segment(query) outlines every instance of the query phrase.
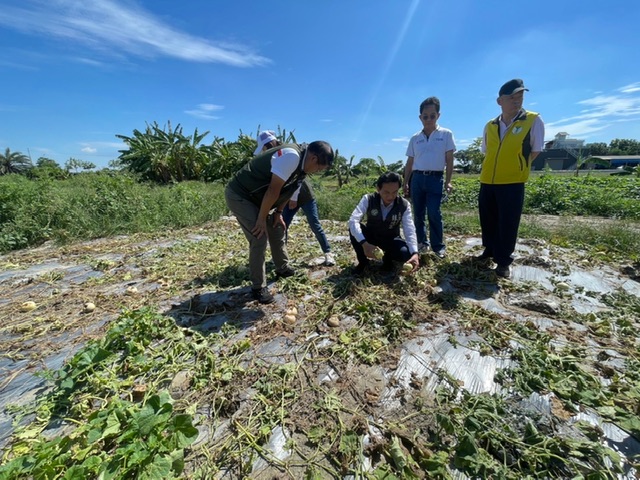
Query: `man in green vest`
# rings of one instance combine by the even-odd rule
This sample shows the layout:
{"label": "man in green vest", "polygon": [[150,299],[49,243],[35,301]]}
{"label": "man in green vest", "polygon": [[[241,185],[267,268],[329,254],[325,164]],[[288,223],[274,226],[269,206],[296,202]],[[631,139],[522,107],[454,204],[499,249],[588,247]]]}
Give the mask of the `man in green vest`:
{"label": "man in green vest", "polygon": [[334,152],[330,144],[323,141],[315,141],[309,144],[290,144],[278,145],[260,153],[261,148],[268,143],[271,132],[261,132],[256,156],[237,172],[225,189],[226,204],[236,217],[249,243],[249,264],[252,287],[252,297],[262,303],[272,303],[274,298],[267,288],[265,261],[266,246],[269,241],[277,276],[282,277],[292,276],[295,272],[290,266],[285,244],[285,224],[282,218],[282,210],[292,195],[307,175],[327,169],[333,164]]}
{"label": "man in green vest", "polygon": [[480,176],[479,212],[484,251],[480,256],[474,257],[476,261],[487,262],[493,259],[497,265],[495,271],[498,276],[505,278],[511,277],[510,266],[513,261],[512,255],[515,249],[520,221],[524,202],[525,183],[528,179],[532,163],[536,157],[542,150],[544,143],[544,123],[538,113],[528,111],[523,108],[524,91],[528,91],[521,79],[512,79],[500,87],[497,103],[501,108],[501,115],[489,121],[485,126],[482,145],[482,150],[485,154]]}

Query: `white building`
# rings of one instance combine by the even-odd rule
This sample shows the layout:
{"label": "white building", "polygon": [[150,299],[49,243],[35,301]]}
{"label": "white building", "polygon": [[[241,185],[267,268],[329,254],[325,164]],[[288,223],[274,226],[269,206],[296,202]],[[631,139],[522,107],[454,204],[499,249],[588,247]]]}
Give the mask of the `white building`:
{"label": "white building", "polygon": [[569,133],[564,132],[560,132],[555,135],[555,139],[545,145],[545,149],[559,149],[574,150],[578,150],[584,147],[585,140],[577,139],[568,139]]}

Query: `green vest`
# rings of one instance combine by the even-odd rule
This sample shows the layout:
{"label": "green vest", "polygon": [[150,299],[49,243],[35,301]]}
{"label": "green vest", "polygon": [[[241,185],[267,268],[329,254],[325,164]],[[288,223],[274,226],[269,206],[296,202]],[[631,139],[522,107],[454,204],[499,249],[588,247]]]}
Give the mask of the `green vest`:
{"label": "green vest", "polygon": [[272,176],[271,169],[271,159],[274,154],[284,148],[291,148],[297,151],[299,157],[299,163],[292,175],[286,180],[280,192],[280,196],[272,206],[280,206],[287,202],[306,176],[303,170],[302,162],[304,157],[303,152],[306,148],[306,144],[299,145],[295,144],[283,144],[261,153],[256,156],[234,175],[228,186],[231,190],[255,204],[257,206],[261,206],[263,198],[271,181]]}
{"label": "green vest", "polygon": [[486,184],[504,184],[525,183],[528,179],[531,167],[530,157],[531,149],[530,141],[532,124],[538,116],[538,113],[522,110],[509,127],[502,141],[500,137],[499,126],[500,116],[486,124],[486,138],[485,143],[486,151],[480,175],[480,182]]}
{"label": "green vest", "polygon": [[297,202],[298,206],[301,206],[309,202],[314,199],[314,193],[308,179],[305,179],[302,183]]}

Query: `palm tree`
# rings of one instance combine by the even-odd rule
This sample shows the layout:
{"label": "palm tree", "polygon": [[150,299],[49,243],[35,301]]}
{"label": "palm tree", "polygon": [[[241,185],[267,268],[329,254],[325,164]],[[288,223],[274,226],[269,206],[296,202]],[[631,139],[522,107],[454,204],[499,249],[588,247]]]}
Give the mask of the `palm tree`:
{"label": "palm tree", "polygon": [[32,162],[28,157],[20,152],[11,152],[10,148],[6,148],[5,153],[0,155],[0,175],[4,175],[12,173],[22,173],[32,167]]}

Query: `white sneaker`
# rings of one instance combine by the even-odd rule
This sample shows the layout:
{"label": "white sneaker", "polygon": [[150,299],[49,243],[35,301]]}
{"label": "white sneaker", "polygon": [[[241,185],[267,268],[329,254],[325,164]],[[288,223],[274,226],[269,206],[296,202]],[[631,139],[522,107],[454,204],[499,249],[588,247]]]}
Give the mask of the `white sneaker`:
{"label": "white sneaker", "polygon": [[332,252],[328,252],[326,253],[325,254],[325,260],[324,264],[327,266],[334,266],[336,263],[335,258]]}

